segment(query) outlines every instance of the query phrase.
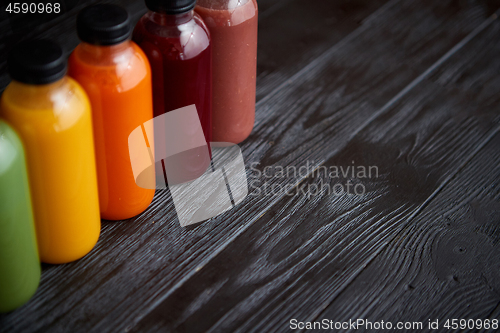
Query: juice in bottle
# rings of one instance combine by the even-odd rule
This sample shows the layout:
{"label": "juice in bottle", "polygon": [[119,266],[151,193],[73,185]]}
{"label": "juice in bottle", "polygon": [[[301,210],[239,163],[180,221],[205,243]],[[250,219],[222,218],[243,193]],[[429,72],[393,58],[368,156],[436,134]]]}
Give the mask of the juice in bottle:
{"label": "juice in bottle", "polygon": [[71,262],[82,257],[92,250],[98,239],[100,231],[99,207],[90,104],[86,94],[77,82],[66,76],[66,61],[63,51],[59,45],[48,40],[30,40],[17,45],[8,57],[8,71],[13,80],[5,90],[0,101],[0,115],[8,121],[19,135],[24,145],[33,207],[39,254],[42,262],[56,264]]}
{"label": "juice in bottle", "polygon": [[214,142],[224,142],[238,144],[249,136],[253,128],[255,117],[257,46],[258,9],[256,0],[198,0],[195,10],[203,19],[210,31],[213,47],[213,115],[212,119],[213,129],[212,133]]}
{"label": "juice in bottle", "polygon": [[[137,185],[133,173],[129,155],[128,138],[132,131],[153,118],[151,69],[145,54],[135,43],[129,40],[132,29],[127,11],[119,6],[107,4],[100,4],[84,8],[77,16],[77,31],[82,43],[78,45],[69,58],[69,67],[68,74],[84,88],[90,100],[92,109],[101,217],[108,220],[120,220],[130,218],[143,212],[152,201],[154,194],[154,186],[150,189],[142,188]],[[150,182],[154,184],[154,167],[144,176],[152,178]]]}
{"label": "juice in bottle", "polygon": [[[212,58],[211,41],[209,32],[199,15],[194,12],[195,0],[174,0],[170,1],[154,0],[146,0],[146,5],[150,11],[139,20],[133,32],[133,40],[140,46],[147,56],[152,68],[154,116],[159,116],[165,113],[192,105],[196,107],[207,145],[202,147],[196,148],[179,155],[175,162],[175,177],[167,176],[169,183],[180,183],[194,179],[202,175],[207,169],[210,164],[210,154],[209,145],[212,140],[211,130],[212,98]],[[179,139],[184,141],[189,139],[189,127],[185,132],[186,137]],[[163,154],[155,148],[155,154]],[[194,123],[192,129],[196,128]]]}
{"label": "juice in bottle", "polygon": [[28,180],[23,146],[14,130],[4,121],[0,119],[0,312],[7,312],[13,310],[28,301],[35,292],[38,286],[41,274],[37,248]]}

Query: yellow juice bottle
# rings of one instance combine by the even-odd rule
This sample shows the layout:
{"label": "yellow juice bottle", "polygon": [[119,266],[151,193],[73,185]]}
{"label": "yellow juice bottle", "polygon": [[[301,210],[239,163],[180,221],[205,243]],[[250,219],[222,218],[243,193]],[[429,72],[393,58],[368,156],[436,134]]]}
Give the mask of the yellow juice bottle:
{"label": "yellow juice bottle", "polygon": [[72,79],[66,76],[66,59],[60,46],[48,40],[37,40],[20,43],[12,51],[8,60],[9,73],[13,80],[5,90],[0,101],[0,115],[6,119],[18,133],[25,148],[40,259],[46,263],[57,264],[70,262],[82,257],[92,250],[98,239],[100,231],[99,207],[90,105],[84,90]]}

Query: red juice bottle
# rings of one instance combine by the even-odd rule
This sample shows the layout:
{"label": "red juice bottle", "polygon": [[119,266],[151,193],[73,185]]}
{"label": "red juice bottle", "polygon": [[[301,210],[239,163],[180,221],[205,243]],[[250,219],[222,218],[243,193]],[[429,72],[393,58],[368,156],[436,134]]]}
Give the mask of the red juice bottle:
{"label": "red juice bottle", "polygon": [[[211,135],[212,129],[211,119],[212,107],[212,55],[210,34],[200,16],[193,11],[197,0],[145,0],[146,5],[150,11],[139,20],[133,32],[133,40],[142,48],[149,60],[152,69],[153,91],[153,102],[154,116],[157,117],[165,113],[191,105],[195,104],[208,148],[212,139]],[[210,164],[210,156],[195,150],[181,158],[180,164],[186,164],[187,173],[180,182],[193,179],[203,174]],[[155,154],[161,154],[158,150]]]}
{"label": "red juice bottle", "polygon": [[198,0],[195,11],[203,18],[211,34],[213,49],[213,108],[212,133],[214,142],[226,142],[238,144],[247,138],[253,129],[255,117],[256,93],[257,45],[258,21],[258,8],[256,0]]}

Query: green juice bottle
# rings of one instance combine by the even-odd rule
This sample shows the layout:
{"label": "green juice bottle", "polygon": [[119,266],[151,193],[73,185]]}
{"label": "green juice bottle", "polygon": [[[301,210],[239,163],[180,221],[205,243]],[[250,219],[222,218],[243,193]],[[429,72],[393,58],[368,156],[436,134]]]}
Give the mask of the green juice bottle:
{"label": "green juice bottle", "polygon": [[0,119],[0,312],[7,312],[13,310],[28,301],[35,292],[39,283],[41,272],[37,249],[36,239],[25,160],[23,145],[14,131],[6,122]]}

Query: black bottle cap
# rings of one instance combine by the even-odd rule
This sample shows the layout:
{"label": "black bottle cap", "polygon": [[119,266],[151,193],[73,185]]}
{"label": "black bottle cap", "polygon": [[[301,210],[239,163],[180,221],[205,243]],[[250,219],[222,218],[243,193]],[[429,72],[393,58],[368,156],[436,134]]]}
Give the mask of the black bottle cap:
{"label": "black bottle cap", "polygon": [[67,63],[65,55],[62,48],[56,43],[50,40],[42,39],[37,40],[30,40],[17,44],[12,50],[9,55],[7,64],[9,73],[12,79],[21,82],[29,84],[46,84],[54,82],[64,77],[67,67]]}
{"label": "black bottle cap", "polygon": [[165,13],[171,15],[179,14],[187,12],[193,9],[196,4],[196,0],[145,0],[146,5],[149,10],[156,12]]}
{"label": "black bottle cap", "polygon": [[120,43],[124,41],[130,36],[132,29],[128,12],[120,6],[108,4],[99,4],[86,7],[80,11],[77,17],[77,29],[78,37],[84,42],[96,45],[112,45]]}

